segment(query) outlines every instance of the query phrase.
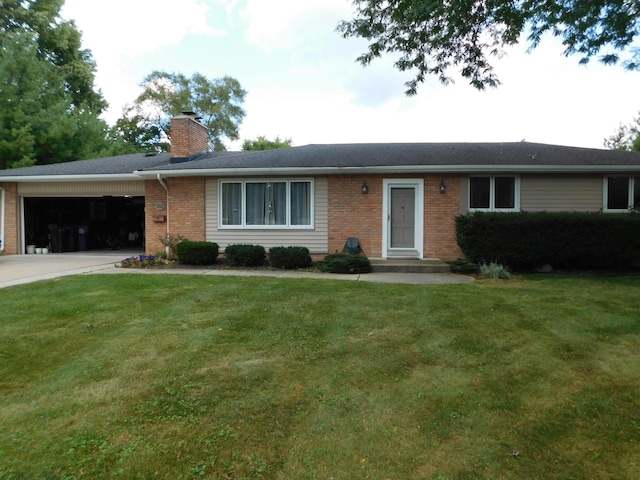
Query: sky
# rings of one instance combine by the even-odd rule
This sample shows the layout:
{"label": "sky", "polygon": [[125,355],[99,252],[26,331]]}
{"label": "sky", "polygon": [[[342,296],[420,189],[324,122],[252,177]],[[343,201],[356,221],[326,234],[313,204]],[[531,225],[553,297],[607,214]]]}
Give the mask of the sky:
{"label": "sky", "polygon": [[594,60],[586,66],[579,65],[577,57],[564,57],[562,47],[554,38],[547,38],[530,54],[525,43],[509,49],[504,57],[494,62],[502,86],[479,92],[460,77],[452,85],[444,86],[432,77],[419,87],[417,96],[406,97],[404,83],[412,78],[410,72],[397,72],[391,56],[376,60],[370,66],[362,67],[355,59],[367,49],[363,39],[343,39],[335,28],[340,21],[352,19],[354,12],[350,0],[139,0],[112,0],[105,2],[66,0],[60,16],[74,21],[83,35],[83,48],[90,49],[97,65],[96,84],[111,107],[102,117],[112,125],[121,115],[124,104],[131,103],[141,91],[140,82],[155,69],[189,76],[197,72],[211,79],[229,76],[236,78],[248,93],[243,106],[247,114],[240,127],[240,141],[226,143],[229,150],[241,149],[242,140],[259,137],[292,139],[293,145],[377,142],[512,142],[523,141],[603,149],[604,139],[612,135],[621,124],[630,124],[640,110],[640,72],[628,72],[617,66],[602,66]]}

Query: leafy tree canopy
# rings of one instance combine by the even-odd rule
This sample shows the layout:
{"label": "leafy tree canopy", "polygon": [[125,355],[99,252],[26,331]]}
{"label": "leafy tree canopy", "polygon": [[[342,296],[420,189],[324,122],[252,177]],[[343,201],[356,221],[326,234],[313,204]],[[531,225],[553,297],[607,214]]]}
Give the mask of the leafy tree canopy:
{"label": "leafy tree canopy", "polygon": [[637,117],[634,118],[632,123],[625,125],[620,125],[615,133],[605,140],[604,144],[606,148],[618,150],[633,151],[640,152],[640,111]]}
{"label": "leafy tree canopy", "polygon": [[578,55],[580,63],[585,64],[594,56],[606,64],[621,63],[626,69],[640,70],[640,49],[631,47],[640,32],[640,0],[634,0],[357,0],[353,0],[356,10],[354,20],[340,22],[337,28],[344,38],[360,37],[369,41],[368,51],[358,57],[357,61],[366,66],[374,59],[388,53],[400,55],[394,65],[401,71],[416,71],[414,78],[406,83],[408,95],[413,95],[427,75],[436,75],[443,84],[451,83],[450,69],[457,69],[477,89],[498,86],[500,82],[488,57],[500,57],[504,52],[504,47],[517,44],[525,32],[530,49],[536,48],[545,32],[549,32],[562,40],[566,55]]}
{"label": "leafy tree canopy", "polygon": [[142,83],[143,91],[132,104],[125,107],[122,117],[117,122],[114,134],[130,147],[139,151],[151,150],[160,151],[168,151],[170,143],[170,119],[184,111],[193,111],[200,119],[201,123],[208,128],[210,147],[215,150],[225,150],[223,139],[235,140],[239,139],[239,126],[245,116],[245,112],[242,107],[246,93],[237,80],[228,76],[211,80],[198,73],[189,78],[182,74],[154,71],[145,78]]}
{"label": "leafy tree canopy", "polygon": [[98,117],[107,104],[100,93],[93,90],[95,65],[89,51],[80,49],[81,35],[72,22],[62,21],[59,17],[59,10],[63,2],[59,0],[21,1],[12,0],[2,2],[0,21],[0,169],[91,158],[106,148],[107,124]]}
{"label": "leafy tree canopy", "polygon": [[246,140],[243,142],[242,149],[244,151],[267,150],[271,150],[275,149],[291,147],[292,143],[292,139],[288,138],[282,139],[278,136],[273,140],[269,140],[264,136],[259,136],[253,140]]}

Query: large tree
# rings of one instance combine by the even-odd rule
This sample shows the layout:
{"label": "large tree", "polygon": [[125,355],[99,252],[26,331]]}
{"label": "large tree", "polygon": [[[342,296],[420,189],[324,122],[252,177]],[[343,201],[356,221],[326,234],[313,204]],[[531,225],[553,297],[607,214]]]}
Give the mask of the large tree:
{"label": "large tree", "polygon": [[266,136],[259,136],[255,139],[251,140],[248,139],[243,142],[242,149],[243,151],[247,151],[270,150],[291,147],[292,143],[292,139],[288,138],[282,139],[278,136],[273,140],[266,139]]}
{"label": "large tree", "polygon": [[340,22],[337,29],[345,37],[362,37],[370,42],[367,52],[357,57],[360,63],[367,66],[374,59],[388,53],[400,55],[394,65],[401,71],[414,71],[414,77],[406,83],[408,96],[415,94],[418,86],[429,75],[436,75],[444,85],[452,81],[450,70],[457,69],[475,88],[496,87],[500,82],[488,58],[504,54],[504,47],[517,44],[525,34],[530,48],[535,48],[547,32],[561,39],[567,55],[577,55],[583,64],[596,57],[605,64],[621,63],[627,69],[640,69],[640,49],[630,48],[640,32],[640,0],[392,0],[353,0],[356,10],[354,20]]}
{"label": "large tree", "polygon": [[89,51],[81,49],[81,35],[73,23],[62,20],[59,15],[63,0],[11,0],[2,2],[0,20],[0,168],[52,163],[89,158],[106,149],[107,124],[98,117],[107,105],[100,92],[96,92],[93,87],[95,66]]}
{"label": "large tree", "polygon": [[228,76],[210,79],[196,72],[190,78],[180,73],[170,73],[162,71],[154,71],[145,78],[142,83],[143,90],[133,103],[124,108],[123,115],[116,125],[117,135],[139,150],[156,150],[165,151],[169,148],[170,135],[169,126],[171,117],[179,114],[183,111],[193,111],[208,129],[210,146],[215,150],[225,150],[224,139],[237,140],[239,136],[239,126],[245,116],[245,112],[242,107],[246,93],[237,80]]}
{"label": "large tree", "polygon": [[637,117],[635,117],[631,123],[627,125],[620,125],[615,133],[605,140],[604,144],[606,148],[618,150],[633,151],[640,152],[640,111]]}

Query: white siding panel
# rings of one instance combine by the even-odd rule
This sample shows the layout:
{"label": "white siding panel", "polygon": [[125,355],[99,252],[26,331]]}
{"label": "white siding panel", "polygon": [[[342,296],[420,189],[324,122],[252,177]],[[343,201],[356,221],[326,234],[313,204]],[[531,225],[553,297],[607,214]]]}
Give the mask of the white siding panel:
{"label": "white siding panel", "polygon": [[236,244],[254,244],[261,245],[268,249],[275,246],[306,246],[312,254],[323,254],[328,252],[328,181],[326,177],[314,178],[314,230],[297,230],[293,229],[279,230],[224,229],[218,229],[218,191],[219,183],[218,179],[206,179],[206,202],[205,206],[206,212],[206,239],[219,244],[222,251],[227,245]]}
{"label": "white siding panel", "polygon": [[86,197],[110,195],[117,196],[131,195],[132,196],[144,196],[145,192],[144,181],[121,181],[91,182],[48,182],[18,183],[18,193],[20,196],[65,197]]}
{"label": "white siding panel", "polygon": [[566,211],[597,212],[603,208],[603,177],[598,175],[590,176],[542,175],[538,176],[521,176],[521,210],[533,212],[538,211]]}

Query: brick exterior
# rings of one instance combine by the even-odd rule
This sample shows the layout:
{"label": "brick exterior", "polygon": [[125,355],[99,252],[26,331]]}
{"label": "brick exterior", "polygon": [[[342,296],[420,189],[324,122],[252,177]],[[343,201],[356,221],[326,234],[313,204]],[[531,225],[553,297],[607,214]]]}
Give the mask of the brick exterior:
{"label": "brick exterior", "polygon": [[[169,193],[167,199],[167,193],[164,188],[157,180],[145,182],[145,191],[146,253],[152,254],[164,250],[164,246],[161,240],[166,238],[167,233],[194,241],[205,241],[205,179],[201,177],[187,178],[170,178],[165,180]],[[160,202],[166,205],[164,210],[157,210],[155,205]]]}
{"label": "brick exterior", "polygon": [[[379,258],[383,256],[382,245],[383,180],[392,176],[351,175],[338,175],[329,177],[329,253],[341,251],[347,238],[352,237],[358,238],[366,255],[372,258]],[[460,214],[460,178],[454,176],[444,177],[447,187],[446,194],[439,194],[439,186],[443,176],[420,176],[424,181],[424,256],[428,258],[439,258],[443,260],[453,260],[463,256],[456,242],[454,217]],[[370,191],[366,195],[361,193],[362,185],[366,181]]]}
{"label": "brick exterior", "polygon": [[197,121],[194,115],[187,114],[175,117],[171,119],[170,129],[171,133],[171,156],[175,158],[186,158],[194,154],[208,150],[208,139],[206,127]]}
{"label": "brick exterior", "polygon": [[17,183],[6,183],[0,185],[5,191],[5,205],[0,207],[5,209],[5,232],[4,240],[5,244],[3,253],[7,255],[13,255],[18,253],[18,237],[19,213],[18,208]]}

